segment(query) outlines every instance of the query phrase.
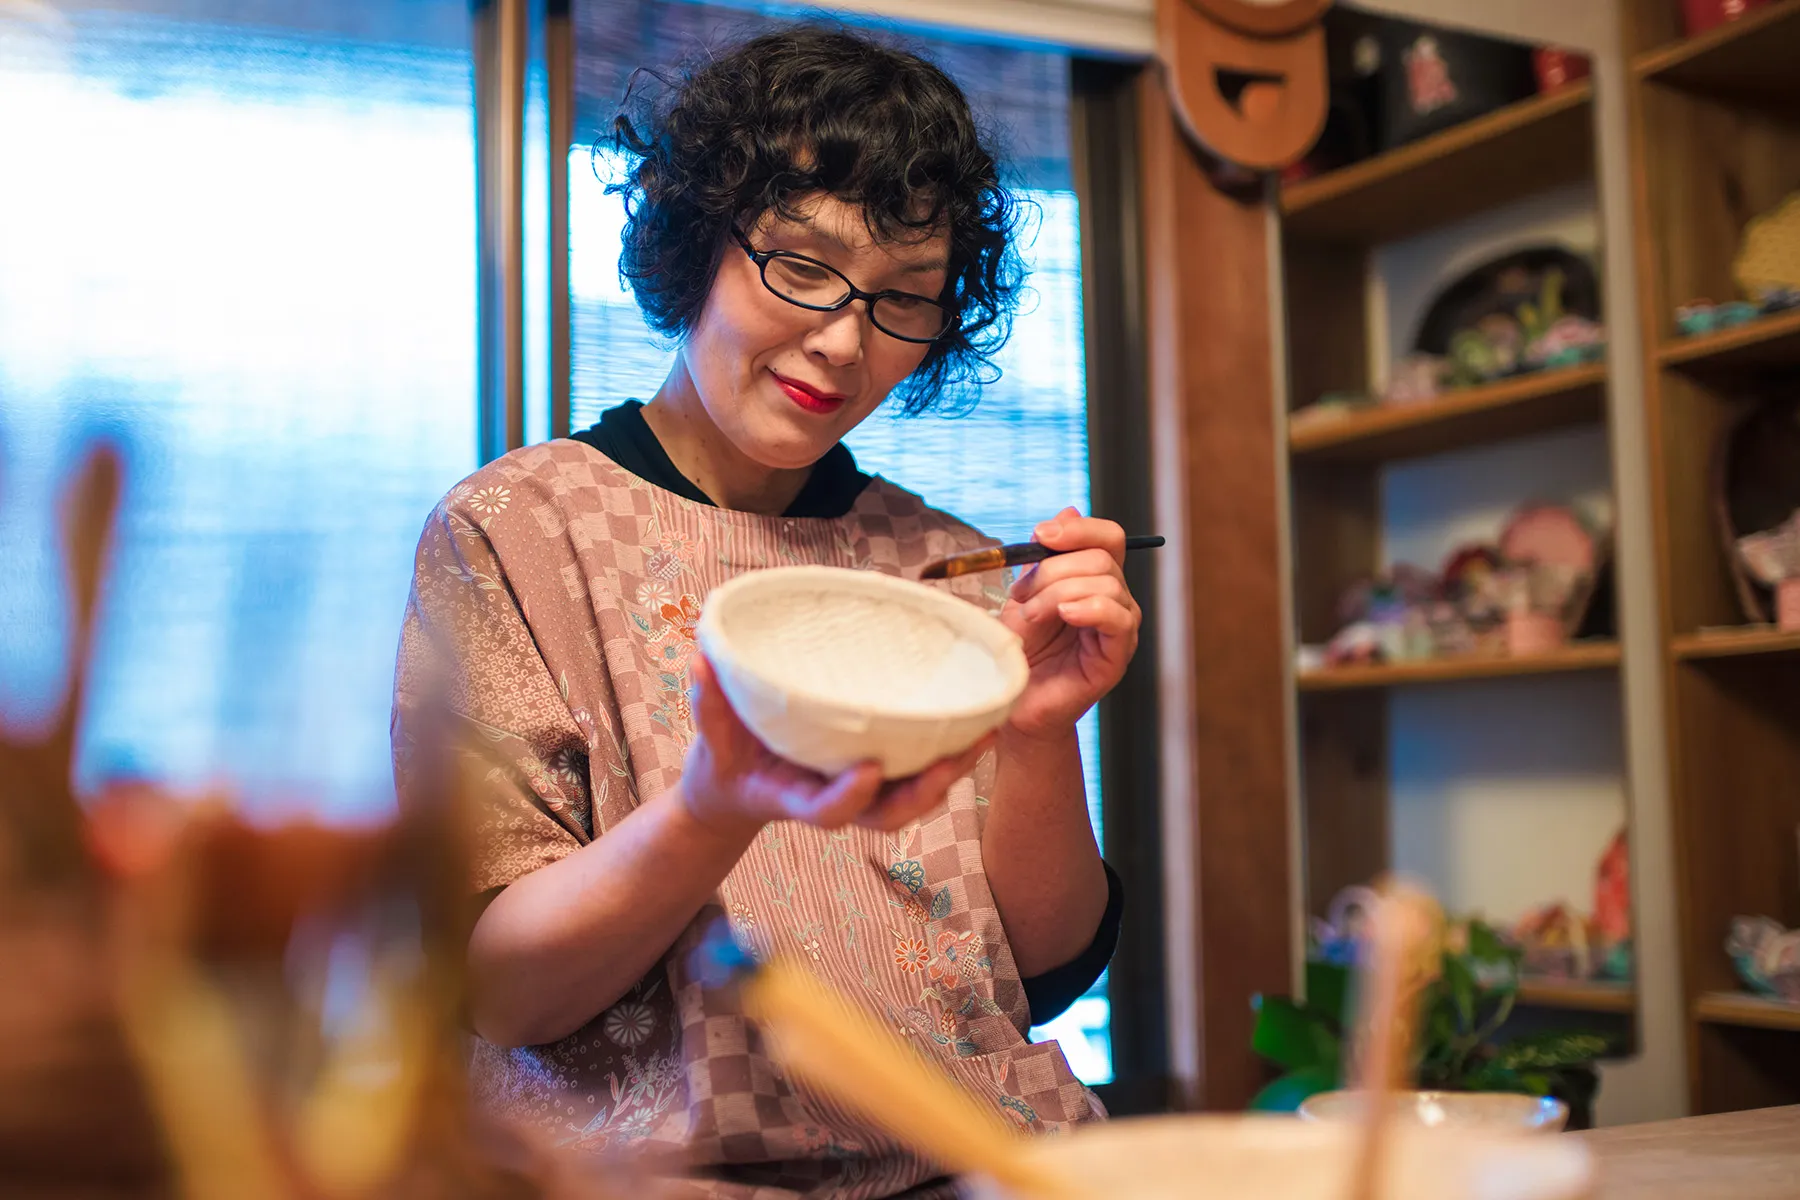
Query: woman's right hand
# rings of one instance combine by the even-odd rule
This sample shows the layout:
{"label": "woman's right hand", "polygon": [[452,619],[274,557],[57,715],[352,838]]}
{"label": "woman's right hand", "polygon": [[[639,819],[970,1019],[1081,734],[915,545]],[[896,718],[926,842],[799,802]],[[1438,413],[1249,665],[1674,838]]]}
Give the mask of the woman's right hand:
{"label": "woman's right hand", "polygon": [[993,742],[992,734],[961,755],[939,761],[913,777],[884,784],[877,764],[861,763],[830,779],[776,756],[741,722],[703,656],[697,656],[690,669],[696,735],[688,750],[679,787],[685,804],[695,819],[723,833],[750,836],[763,825],[776,820],[795,820],[830,829],[852,824],[888,831],[898,830],[940,805],[956,780],[969,773]]}

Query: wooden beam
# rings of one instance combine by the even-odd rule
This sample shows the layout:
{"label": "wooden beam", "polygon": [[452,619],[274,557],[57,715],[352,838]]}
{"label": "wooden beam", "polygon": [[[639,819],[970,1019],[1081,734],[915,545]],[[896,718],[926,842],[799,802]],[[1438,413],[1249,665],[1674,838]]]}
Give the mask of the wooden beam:
{"label": "wooden beam", "polygon": [[1290,857],[1278,491],[1286,429],[1276,419],[1269,229],[1267,208],[1230,199],[1212,186],[1200,161],[1176,127],[1161,79],[1145,71],[1140,99],[1152,467],[1157,528],[1171,540],[1158,575],[1158,658],[1164,760],[1163,815],[1170,1051],[1179,1103],[1188,1108],[1241,1109],[1266,1076],[1250,1047],[1253,994],[1288,992],[1291,984]]}

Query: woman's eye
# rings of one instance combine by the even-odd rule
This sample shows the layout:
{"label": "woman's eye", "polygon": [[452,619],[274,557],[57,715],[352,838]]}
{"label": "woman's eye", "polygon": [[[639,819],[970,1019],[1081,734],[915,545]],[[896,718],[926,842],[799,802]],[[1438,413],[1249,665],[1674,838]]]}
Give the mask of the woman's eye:
{"label": "woman's eye", "polygon": [[805,284],[817,284],[832,280],[832,274],[823,266],[801,260],[783,257],[775,260],[782,272],[795,282]]}
{"label": "woman's eye", "polygon": [[922,298],[906,294],[896,293],[884,297],[884,303],[902,312],[915,311],[923,304],[930,303]]}

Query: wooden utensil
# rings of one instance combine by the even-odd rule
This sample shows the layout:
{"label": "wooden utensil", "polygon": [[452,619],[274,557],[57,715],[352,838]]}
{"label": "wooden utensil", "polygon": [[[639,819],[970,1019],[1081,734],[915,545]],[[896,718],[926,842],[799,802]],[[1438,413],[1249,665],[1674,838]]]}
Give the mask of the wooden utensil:
{"label": "wooden utensil", "polygon": [[1424,893],[1407,885],[1395,884],[1385,889],[1371,916],[1361,1002],[1360,1060],[1357,1065],[1364,1105],[1354,1161],[1350,1194],[1352,1200],[1376,1200],[1392,1131],[1390,1095],[1399,1083],[1409,1054],[1414,1025],[1413,1000],[1407,969],[1429,936],[1435,904]]}
{"label": "wooden utensil", "polygon": [[977,1102],[891,1032],[803,970],[779,960],[757,964],[716,932],[702,949],[715,979],[727,975],[740,981],[745,1010],[769,1036],[776,1058],[797,1076],[838,1103],[857,1112],[953,1172],[987,1176],[1012,1195],[1056,1200],[1073,1197],[1070,1191],[1027,1159],[1024,1139],[995,1112]]}

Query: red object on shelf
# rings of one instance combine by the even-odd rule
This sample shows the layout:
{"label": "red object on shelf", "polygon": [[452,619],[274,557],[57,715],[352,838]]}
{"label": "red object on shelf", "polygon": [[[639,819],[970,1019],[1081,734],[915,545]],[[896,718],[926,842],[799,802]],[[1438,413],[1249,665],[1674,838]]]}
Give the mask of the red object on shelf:
{"label": "red object on shelf", "polygon": [[1587,56],[1553,47],[1543,47],[1533,50],[1533,66],[1540,93],[1550,93],[1576,81],[1589,77],[1591,73],[1591,61]]}
{"label": "red object on shelf", "polygon": [[1695,36],[1739,18],[1750,10],[1764,6],[1769,0],[1682,0],[1684,26],[1687,36]]}
{"label": "red object on shelf", "polygon": [[1777,628],[1785,632],[1800,632],[1800,577],[1781,580],[1777,587]]}

